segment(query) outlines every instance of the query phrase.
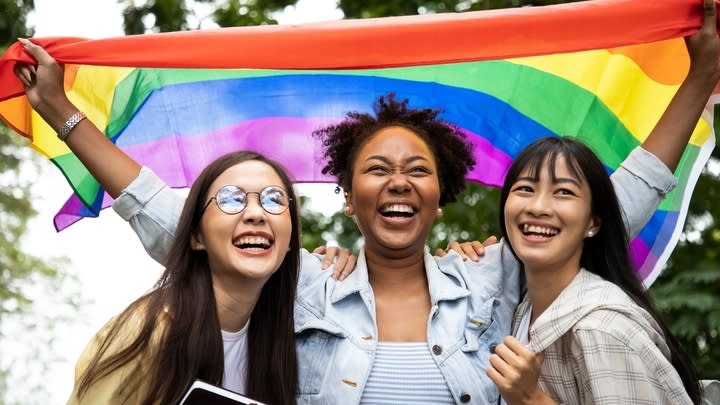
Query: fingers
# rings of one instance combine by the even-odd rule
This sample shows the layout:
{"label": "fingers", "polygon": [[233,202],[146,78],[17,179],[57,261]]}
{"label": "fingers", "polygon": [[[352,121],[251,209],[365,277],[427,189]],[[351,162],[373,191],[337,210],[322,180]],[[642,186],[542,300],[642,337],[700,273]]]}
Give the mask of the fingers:
{"label": "fingers", "polygon": [[[486,373],[493,382],[501,391],[507,389],[507,384],[503,376],[495,367],[491,365],[486,371]],[[493,360],[491,356],[491,364]]]}
{"label": "fingers", "polygon": [[344,265],[340,266],[339,261],[335,266],[333,270],[333,276],[336,280],[341,281],[345,280],[355,269],[358,257],[348,251],[349,255],[348,255]]}
{"label": "fingers", "polygon": [[717,6],[714,0],[703,0],[703,23],[700,29],[708,33],[715,34],[717,30],[718,25],[717,16]]}
{"label": "fingers", "polygon": [[439,257],[443,257],[447,255],[447,251],[443,249],[439,248],[438,247],[435,251],[435,256]]}
{"label": "fingers", "polygon": [[446,249],[447,252],[454,251],[460,255],[464,261],[470,259],[476,262],[479,258],[479,254],[475,251],[480,247],[482,254],[484,254],[484,249],[480,243],[476,241],[470,242],[466,242],[460,243],[456,241],[451,241]]}
{"label": "fingers", "polygon": [[490,246],[497,243],[498,241],[497,237],[493,235],[491,236],[490,236],[481,244],[485,247]]}
{"label": "fingers", "polygon": [[496,377],[495,382],[500,388],[501,383],[507,388],[509,383],[518,379],[518,371],[501,356],[496,353],[491,355],[489,360],[491,366],[488,371],[488,375],[490,375],[490,369],[494,372]]}
{"label": "fingers", "polygon": [[36,70],[34,65],[20,64],[19,62],[14,68],[14,72],[25,88],[32,86],[35,79]]}
{"label": "fingers", "polygon": [[714,0],[704,0],[703,3],[703,11],[704,17],[706,22],[710,19],[716,15],[716,6]]}
{"label": "fingers", "polygon": [[322,263],[322,270],[326,269],[331,266],[333,262],[338,254],[339,249],[337,247],[333,247],[319,246],[312,253],[323,254],[324,256]]}
{"label": "fingers", "polygon": [[[336,247],[329,247],[323,263],[323,269],[328,268],[332,263],[332,259],[335,258],[335,269],[341,268],[345,266],[348,260],[348,257],[350,254],[349,250]],[[334,270],[333,275],[337,272]]]}
{"label": "fingers", "polygon": [[338,281],[342,281],[354,271],[357,261],[357,257],[348,249],[337,247],[333,247],[319,246],[313,250],[313,253],[320,254],[325,254],[321,265],[323,270],[327,269],[334,264],[332,277]]}
{"label": "fingers", "polygon": [[503,341],[503,343],[498,345],[495,350],[495,353],[506,363],[514,369],[521,371],[530,371],[536,367],[536,354],[514,337],[508,335]]}
{"label": "fingers", "polygon": [[23,38],[18,38],[18,40],[23,46],[28,53],[40,64],[48,64],[56,62],[45,50],[45,49],[33,43],[27,39]]}

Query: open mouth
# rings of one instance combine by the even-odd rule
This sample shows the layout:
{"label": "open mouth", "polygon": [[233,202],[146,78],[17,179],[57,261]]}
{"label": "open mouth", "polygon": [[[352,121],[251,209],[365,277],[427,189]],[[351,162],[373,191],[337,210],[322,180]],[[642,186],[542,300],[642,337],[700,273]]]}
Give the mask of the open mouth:
{"label": "open mouth", "polygon": [[390,204],[382,207],[380,211],[380,214],[385,217],[393,217],[408,218],[412,217],[415,213],[415,209],[411,206],[406,204]]}
{"label": "open mouth", "polygon": [[542,226],[534,225],[524,224],[519,226],[521,230],[524,235],[529,236],[552,237],[556,235],[560,232],[559,229],[551,227]]}
{"label": "open mouth", "polygon": [[264,250],[270,249],[272,246],[274,241],[270,238],[259,236],[242,236],[232,241],[233,245],[241,249]]}

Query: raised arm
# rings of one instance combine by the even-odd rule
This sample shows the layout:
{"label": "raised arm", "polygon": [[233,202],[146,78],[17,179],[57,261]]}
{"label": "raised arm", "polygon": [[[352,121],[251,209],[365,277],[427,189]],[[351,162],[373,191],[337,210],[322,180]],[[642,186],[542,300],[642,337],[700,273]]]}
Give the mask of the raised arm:
{"label": "raised arm", "polygon": [[699,31],[685,40],[691,62],[688,74],[657,124],[643,144],[642,147],[656,156],[672,171],[676,170],[677,165],[707,102],[720,77],[720,39],[717,33],[717,17],[716,7],[713,0],[704,0],[703,5],[704,21]]}
{"label": "raised arm", "polygon": [[[68,146],[93,176],[113,198],[117,198],[120,194],[138,175],[141,167],[107,138],[89,119],[82,119],[69,133],[65,141]],[[65,124],[78,110],[67,97],[63,89],[64,69],[42,48],[25,39],[19,39],[27,51],[37,61],[38,65],[17,64],[14,71],[23,84],[28,100],[34,109],[56,132],[60,132]]]}

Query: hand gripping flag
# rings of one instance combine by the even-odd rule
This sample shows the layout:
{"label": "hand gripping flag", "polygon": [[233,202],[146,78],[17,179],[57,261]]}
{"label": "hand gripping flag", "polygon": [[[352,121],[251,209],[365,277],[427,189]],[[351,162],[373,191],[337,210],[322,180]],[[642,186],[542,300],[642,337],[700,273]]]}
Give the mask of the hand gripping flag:
{"label": "hand gripping flag", "polygon": [[[376,97],[391,92],[410,100],[410,106],[444,109],[442,117],[462,127],[474,144],[478,164],[467,180],[498,188],[512,159],[525,145],[542,136],[576,136],[595,149],[611,174],[634,147],[647,137],[687,73],[690,62],[682,38],[698,30],[702,20],[699,0],[599,0],[551,6],[463,13],[353,20],[292,26],[263,26],[142,35],[92,40],[77,38],[33,38],[66,67],[65,86],[71,100],[115,143],[139,163],[150,167],[173,188],[188,187],[202,168],[219,155],[237,149],[253,149],[283,162],[298,182],[333,182],[319,172],[323,164],[320,145],[311,135],[312,131],[342,119],[347,111],[370,111]],[[12,45],[0,60],[0,116],[10,127],[26,137],[62,171],[75,192],[54,219],[59,231],[83,217],[95,216],[112,201],[46,123],[30,107],[12,70],[17,61],[33,62],[19,44]],[[668,196],[632,244],[632,254],[646,287],[655,279],[679,239],[693,187],[714,146],[712,103],[708,105],[676,170],[680,185]]]}

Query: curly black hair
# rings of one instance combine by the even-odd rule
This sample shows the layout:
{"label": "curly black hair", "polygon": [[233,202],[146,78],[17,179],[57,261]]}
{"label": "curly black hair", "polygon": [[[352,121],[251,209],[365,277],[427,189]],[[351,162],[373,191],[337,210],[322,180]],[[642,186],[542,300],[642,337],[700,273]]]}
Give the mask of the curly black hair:
{"label": "curly black hair", "polygon": [[362,145],[382,129],[391,126],[400,126],[411,130],[424,140],[434,155],[438,168],[438,175],[441,192],[440,205],[456,201],[457,195],[465,189],[465,176],[474,167],[476,162],[473,153],[473,145],[456,125],[438,118],[442,110],[427,108],[408,108],[409,99],[397,100],[394,93],[379,97],[374,106],[375,117],[368,113],[348,112],[345,119],[338,124],[314,131],[313,136],[321,140],[327,163],[322,170],[323,174],[331,174],[336,177],[339,185],[350,192],[352,180],[352,167],[357,154]]}

